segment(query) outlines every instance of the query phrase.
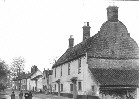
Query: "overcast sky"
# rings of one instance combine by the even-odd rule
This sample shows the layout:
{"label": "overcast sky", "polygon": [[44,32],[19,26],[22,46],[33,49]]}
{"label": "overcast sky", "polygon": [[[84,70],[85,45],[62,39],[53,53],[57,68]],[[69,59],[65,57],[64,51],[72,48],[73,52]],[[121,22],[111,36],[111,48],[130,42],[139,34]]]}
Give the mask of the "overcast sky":
{"label": "overcast sky", "polygon": [[[98,32],[101,26],[107,19],[107,13],[106,9],[109,5],[113,5],[112,1],[100,0],[4,0],[0,0],[0,58],[5,61],[9,64],[11,63],[13,58],[21,56],[26,60],[25,69],[26,71],[30,71],[30,67],[36,64],[41,71],[45,68],[51,68],[54,59],[56,59],[64,53],[68,47],[68,40],[71,34],[74,38],[74,45],[75,45],[81,42],[83,33],[82,26],[85,24],[83,23],[89,21],[91,28],[91,37]],[[114,5],[119,6],[119,20],[123,22],[126,26],[132,38],[134,38],[139,45],[139,1],[115,1]]]}

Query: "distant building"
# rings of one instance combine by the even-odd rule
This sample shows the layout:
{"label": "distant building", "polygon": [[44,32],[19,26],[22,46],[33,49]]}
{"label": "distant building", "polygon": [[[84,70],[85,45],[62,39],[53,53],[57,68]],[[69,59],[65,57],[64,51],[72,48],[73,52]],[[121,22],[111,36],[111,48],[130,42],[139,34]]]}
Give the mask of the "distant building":
{"label": "distant building", "polygon": [[118,7],[114,6],[109,6],[107,9],[107,16],[108,20],[101,25],[100,31],[96,34],[94,36],[90,37],[90,29],[89,22],[83,26],[83,41],[80,43],[74,46],[74,38],[70,35],[69,42],[69,47],[66,51],[56,62],[52,67],[53,71],[52,80],[53,89],[52,89],[54,94],[56,94],[69,97],[74,97],[74,99],[78,98],[81,99],[85,99],[86,96],[95,98],[95,99],[99,98],[104,99],[121,99],[121,98],[138,99],[139,95],[139,48],[137,44],[130,36],[125,25],[118,19]]}
{"label": "distant building", "polygon": [[43,89],[42,84],[42,79],[43,75],[41,71],[36,67],[38,66],[32,66],[31,70],[31,74],[27,77],[27,90],[35,91],[39,91]]}
{"label": "distant building", "polygon": [[31,73],[27,73],[27,74],[24,72],[22,73],[17,77],[13,79],[14,83],[13,89],[14,88],[15,89],[22,90],[37,91],[43,90],[42,81],[43,74],[42,73],[37,67],[38,66],[32,66],[31,69]]}
{"label": "distant building", "polygon": [[48,70],[50,69],[46,70],[44,68],[42,81],[43,87],[43,91],[47,94],[52,92],[52,81],[51,83],[52,79],[52,70]]}

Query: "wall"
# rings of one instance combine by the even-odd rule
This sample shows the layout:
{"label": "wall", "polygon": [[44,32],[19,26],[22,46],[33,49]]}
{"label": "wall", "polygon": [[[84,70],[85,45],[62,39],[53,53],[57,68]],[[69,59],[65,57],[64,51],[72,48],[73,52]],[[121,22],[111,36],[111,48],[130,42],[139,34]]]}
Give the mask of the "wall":
{"label": "wall", "polygon": [[41,71],[39,70],[37,70],[31,77],[31,79],[39,75],[43,75]]}
{"label": "wall", "polygon": [[40,88],[42,91],[43,87],[42,82],[42,77],[40,77],[37,81],[37,91],[40,91]]}
{"label": "wall", "polygon": [[138,68],[139,60],[139,59],[135,59],[121,60],[107,59],[102,59],[92,58],[88,58],[88,65],[91,67],[108,68],[132,68],[130,67],[134,68]]}
{"label": "wall", "polygon": [[[56,70],[56,78],[55,75],[55,67],[53,70],[52,80],[53,88],[54,89],[56,83],[56,91],[54,92],[58,92],[58,85],[55,81],[59,79],[60,79],[60,83],[63,84],[63,91],[60,93],[73,93],[70,91],[70,87],[71,81],[69,80],[73,77],[77,77],[77,86],[78,94],[83,95],[88,91],[91,90],[91,85],[92,87],[93,83],[91,76],[92,78],[91,74],[89,74],[87,61],[87,57],[85,56],[83,57],[81,57],[81,73],[78,74],[78,59],[75,60],[70,62],[70,75],[68,75],[68,63],[66,63],[57,67]],[[82,88],[82,90],[78,90],[78,82],[81,82]],[[62,77],[61,74],[61,66],[62,68]]]}
{"label": "wall", "polygon": [[36,85],[35,81],[30,79],[29,77],[27,80],[27,90],[33,90],[33,86],[35,89]]}

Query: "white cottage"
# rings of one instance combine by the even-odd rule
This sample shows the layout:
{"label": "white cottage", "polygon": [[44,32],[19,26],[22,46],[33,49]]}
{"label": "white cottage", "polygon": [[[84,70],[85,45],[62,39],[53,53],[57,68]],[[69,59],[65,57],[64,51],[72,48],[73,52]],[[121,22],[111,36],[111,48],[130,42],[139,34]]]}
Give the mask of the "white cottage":
{"label": "white cottage", "polygon": [[137,44],[130,36],[125,25],[120,21],[118,19],[118,7],[114,6],[109,6],[107,9],[107,16],[108,20],[101,26],[100,31],[96,34],[94,36],[90,37],[90,29],[89,22],[83,26],[83,41],[80,43],[74,46],[74,39],[70,35],[69,42],[69,47],[66,51],[56,62],[52,67],[53,71],[52,80],[53,89],[53,93],[56,94],[70,97],[74,97],[74,99],[78,99],[77,98],[81,99],[85,99],[88,97],[93,97],[93,99],[97,99],[99,98],[104,99],[108,98],[110,99],[131,98],[138,99],[139,75],[139,48]]}
{"label": "white cottage", "polygon": [[33,66],[31,70],[31,74],[28,76],[27,81],[27,90],[38,91],[42,90],[43,88],[42,83],[42,79],[43,75],[41,71],[36,67],[38,66]]}

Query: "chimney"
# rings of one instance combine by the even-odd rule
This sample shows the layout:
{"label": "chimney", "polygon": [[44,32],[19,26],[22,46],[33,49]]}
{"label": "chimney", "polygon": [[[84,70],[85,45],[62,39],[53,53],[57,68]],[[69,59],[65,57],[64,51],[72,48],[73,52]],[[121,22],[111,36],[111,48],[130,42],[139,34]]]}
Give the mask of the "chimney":
{"label": "chimney", "polygon": [[70,35],[69,42],[69,48],[72,48],[74,45],[74,40],[73,35]]}
{"label": "chimney", "polygon": [[83,31],[83,41],[89,38],[90,36],[90,28],[92,27],[89,26],[89,22],[84,22]]}
{"label": "chimney", "polygon": [[109,6],[107,9],[107,15],[108,21],[113,22],[118,22],[118,7],[116,6]]}

